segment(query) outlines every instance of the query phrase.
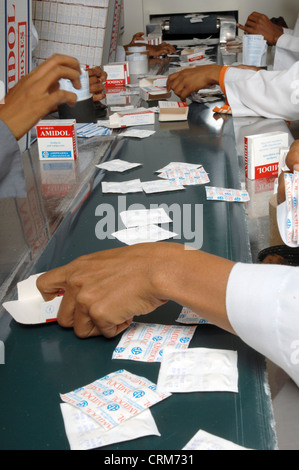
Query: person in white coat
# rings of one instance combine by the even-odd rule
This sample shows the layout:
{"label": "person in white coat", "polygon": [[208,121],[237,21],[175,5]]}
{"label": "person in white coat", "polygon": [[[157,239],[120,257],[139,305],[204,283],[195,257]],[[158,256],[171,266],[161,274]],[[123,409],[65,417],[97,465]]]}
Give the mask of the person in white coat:
{"label": "person in white coat", "polygon": [[167,84],[168,90],[173,90],[175,94],[185,101],[193,92],[219,84],[226,97],[227,102],[231,109],[232,116],[241,117],[249,116],[253,117],[260,116],[268,118],[273,118],[291,121],[299,119],[299,62],[295,62],[290,69],[279,71],[253,70],[249,68],[236,67],[232,66],[208,65],[200,66],[189,69],[185,69],[170,75]]}
{"label": "person in white coat", "polygon": [[290,68],[296,61],[299,61],[299,16],[296,22],[294,29],[290,29],[279,26],[273,23],[266,15],[254,11],[247,19],[245,25],[238,24],[238,27],[247,34],[254,34],[263,35],[269,46],[275,46],[275,52],[274,57],[273,70],[282,70]]}

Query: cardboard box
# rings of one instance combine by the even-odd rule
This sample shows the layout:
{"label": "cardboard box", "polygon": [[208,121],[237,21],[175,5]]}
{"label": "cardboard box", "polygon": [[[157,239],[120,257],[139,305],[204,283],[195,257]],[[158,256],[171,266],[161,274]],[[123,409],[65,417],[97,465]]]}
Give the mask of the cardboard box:
{"label": "cardboard box", "polygon": [[170,98],[172,93],[167,91],[167,89],[162,87],[146,86],[148,87],[144,87],[140,88],[140,98],[146,101],[159,100],[166,99]]}
{"label": "cardboard box", "polygon": [[110,127],[113,128],[127,127],[132,126],[149,125],[155,123],[155,113],[149,110],[141,111],[135,111],[123,113],[119,112],[114,114],[110,116]]}
{"label": "cardboard box", "polygon": [[159,121],[183,121],[187,120],[188,116],[189,109],[188,105],[184,102],[170,102],[160,101],[159,104],[160,113],[159,114]]}
{"label": "cardboard box", "polygon": [[[27,0],[20,0],[16,1],[10,0],[1,0],[0,5],[0,80],[2,91],[4,90],[5,94],[15,86],[17,82],[31,70],[31,58],[30,35],[31,16],[32,12],[31,7],[31,1]],[[19,141],[21,151],[28,149],[30,145],[30,132]]]}
{"label": "cardboard box", "polygon": [[36,127],[38,143],[39,155],[40,160],[46,161],[47,160],[76,160],[77,158],[76,120],[43,120],[38,123]]}
{"label": "cardboard box", "polygon": [[277,176],[278,174],[280,155],[280,149],[289,145],[289,134],[287,133],[277,131],[263,134],[258,134],[244,137],[245,172],[245,177],[253,180],[266,177]]}
{"label": "cardboard box", "polygon": [[106,87],[111,87],[118,86],[116,87],[125,86],[130,84],[130,77],[129,66],[128,62],[117,62],[111,63],[103,66],[104,70],[107,74],[107,78],[105,83]]}

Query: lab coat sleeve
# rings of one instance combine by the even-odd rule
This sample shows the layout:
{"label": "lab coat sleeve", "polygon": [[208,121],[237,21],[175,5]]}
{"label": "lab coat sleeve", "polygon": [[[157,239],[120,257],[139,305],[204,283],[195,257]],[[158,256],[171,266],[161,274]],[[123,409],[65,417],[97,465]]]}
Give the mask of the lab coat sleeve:
{"label": "lab coat sleeve", "polygon": [[274,59],[273,70],[284,70],[290,68],[295,62],[299,61],[299,36],[294,36],[290,34],[283,34],[278,40],[275,49],[275,54]]}
{"label": "lab coat sleeve", "polygon": [[227,70],[224,81],[227,100],[235,117],[256,116],[288,120],[299,120],[299,62],[296,62],[290,69],[281,71],[273,71],[261,70],[256,72],[235,67],[231,67]]}
{"label": "lab coat sleeve", "polygon": [[295,267],[263,264],[259,265],[238,263],[234,267],[230,275],[227,287],[226,303],[228,318],[235,332],[244,342],[282,368],[295,382],[299,387],[299,268]]}
{"label": "lab coat sleeve", "polygon": [[20,154],[20,149],[18,143],[16,139],[11,131],[4,122],[0,120],[0,162],[3,162],[5,158],[6,159],[10,159],[14,158],[17,154]]}

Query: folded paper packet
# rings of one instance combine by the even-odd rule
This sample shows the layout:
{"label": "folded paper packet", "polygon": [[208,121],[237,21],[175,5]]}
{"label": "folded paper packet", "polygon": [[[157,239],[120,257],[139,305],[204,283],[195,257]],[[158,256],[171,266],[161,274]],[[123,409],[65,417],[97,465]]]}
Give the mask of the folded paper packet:
{"label": "folded paper packet", "polygon": [[18,300],[7,302],[2,305],[10,314],[16,322],[27,325],[40,324],[56,321],[57,316],[63,296],[57,297],[46,303],[36,285],[36,281],[41,274],[36,274],[17,284]]}

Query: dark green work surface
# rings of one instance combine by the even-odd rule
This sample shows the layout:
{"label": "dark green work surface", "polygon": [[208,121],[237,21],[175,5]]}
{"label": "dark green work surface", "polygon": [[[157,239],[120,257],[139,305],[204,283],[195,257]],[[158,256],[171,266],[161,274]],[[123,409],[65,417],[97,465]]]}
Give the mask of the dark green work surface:
{"label": "dark green work surface", "polygon": [[[193,222],[196,205],[203,205],[203,250],[238,261],[250,262],[250,253],[244,207],[240,204],[206,201],[204,186],[187,187],[185,191],[155,195],[136,194],[123,196],[102,194],[100,182],[104,177],[106,181],[121,181],[138,178],[144,181],[156,179],[155,171],[172,161],[200,162],[210,175],[211,185],[227,187],[239,187],[239,171],[231,123],[228,119],[222,126],[209,124],[212,114],[206,107],[197,106],[192,109],[188,128],[183,129],[167,128],[157,123],[155,135],[145,140],[128,139],[114,142],[111,157],[142,163],[142,167],[123,174],[96,172],[92,193],[77,212],[68,215],[34,267],[33,272],[42,272],[64,264],[83,254],[121,246],[120,242],[111,237],[101,240],[96,235],[96,225],[103,219],[99,216],[100,204],[108,204],[106,208],[114,207],[116,215],[114,229],[118,229],[118,211],[125,201],[127,208],[134,203],[143,204],[146,209],[155,204],[190,205]],[[5,342],[5,365],[0,367],[0,449],[69,449],[61,414],[59,393],[65,393],[87,384],[116,370],[125,369],[138,375],[144,376],[156,383],[160,364],[110,359],[121,337],[110,340],[101,337],[85,340],[76,338],[72,330],[65,330],[54,324],[26,328],[11,321],[9,335]],[[190,346],[238,350],[239,393],[201,393],[177,394],[150,408],[162,437],[151,436],[110,446],[109,449],[134,450],[179,450],[201,429],[252,449],[272,449],[276,447],[271,401],[268,393],[264,359],[236,337],[213,326],[201,325],[197,329]],[[159,323],[174,323],[180,311],[180,306],[169,303],[150,315],[135,320]],[[182,218],[182,230],[178,239],[173,240],[181,243],[193,241],[184,231],[184,218]],[[9,318],[5,312],[0,321]]]}

